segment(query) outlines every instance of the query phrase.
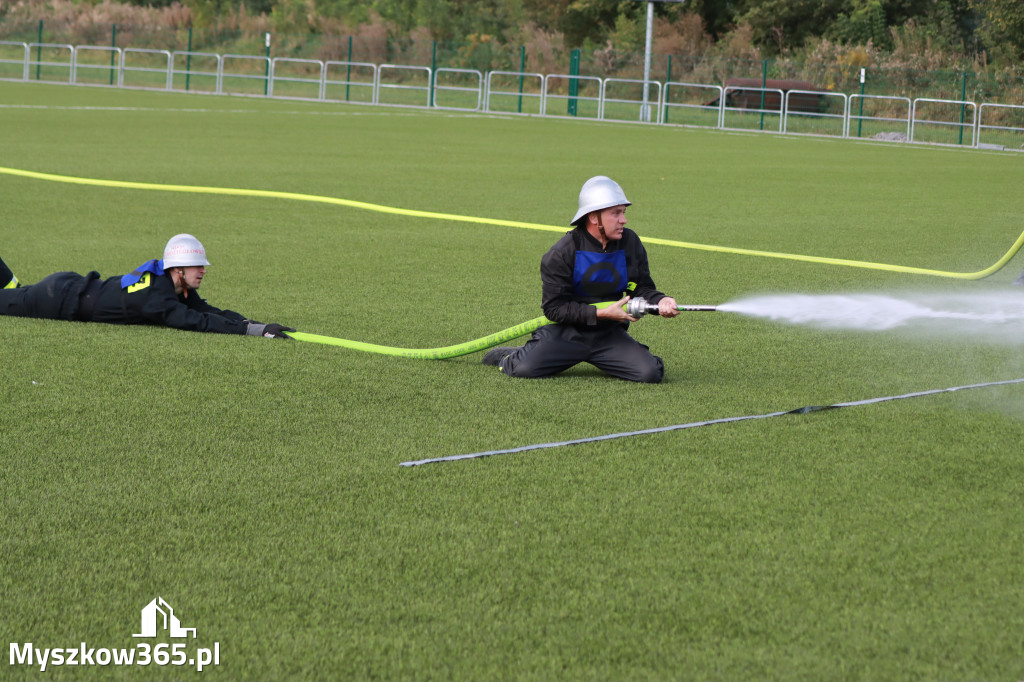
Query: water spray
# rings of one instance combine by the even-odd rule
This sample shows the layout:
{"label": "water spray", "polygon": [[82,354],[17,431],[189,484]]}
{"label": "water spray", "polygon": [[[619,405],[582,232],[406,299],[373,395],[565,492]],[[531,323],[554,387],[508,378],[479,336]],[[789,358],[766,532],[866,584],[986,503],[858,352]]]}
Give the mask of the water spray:
{"label": "water spray", "polygon": [[877,332],[902,329],[947,335],[966,336],[977,339],[1003,339],[1019,344],[1024,337],[1024,291],[982,291],[978,292],[880,294],[876,293],[824,294],[815,295],[795,294],[762,296],[742,299],[720,305],[718,310],[780,322],[827,329]]}

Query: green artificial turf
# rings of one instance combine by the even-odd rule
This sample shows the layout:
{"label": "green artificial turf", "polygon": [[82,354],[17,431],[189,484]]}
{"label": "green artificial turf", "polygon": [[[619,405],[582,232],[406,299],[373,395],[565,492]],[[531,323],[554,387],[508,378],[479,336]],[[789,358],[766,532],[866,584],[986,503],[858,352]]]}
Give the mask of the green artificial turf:
{"label": "green artificial turf", "polygon": [[[414,468],[398,466],[408,461],[1024,377],[1023,341],[980,338],[968,325],[954,335],[819,330],[723,313],[694,313],[672,320],[644,319],[630,331],[666,360],[666,382],[651,387],[616,381],[585,365],[548,381],[509,380],[471,355],[444,361],[407,360],[312,344],[141,328],[0,317],[0,637],[5,646],[134,648],[141,608],[159,595],[197,635],[186,648],[220,646],[221,662],[203,673],[226,679],[552,679],[1021,680],[1024,401],[1020,384]],[[581,182],[599,172],[619,180],[630,199],[629,222],[644,237],[968,272],[990,266],[1024,230],[1021,158],[1011,154],[763,134],[29,84],[0,84],[0,167],[114,180],[301,192],[437,212],[560,225],[572,218]],[[557,233],[407,217],[302,202],[78,186],[0,175],[0,254],[25,284],[62,269],[118,275],[159,254],[169,235],[190,231],[203,241],[212,263],[201,293],[213,304],[313,333],[402,347],[436,347],[473,339],[540,315],[539,260]],[[1004,291],[1021,270],[1021,257],[988,280],[975,282],[651,245],[648,249],[655,282],[683,303],[716,304],[763,293]],[[184,677],[185,667],[49,666],[56,677]],[[36,678],[38,668],[7,663],[2,676]]]}

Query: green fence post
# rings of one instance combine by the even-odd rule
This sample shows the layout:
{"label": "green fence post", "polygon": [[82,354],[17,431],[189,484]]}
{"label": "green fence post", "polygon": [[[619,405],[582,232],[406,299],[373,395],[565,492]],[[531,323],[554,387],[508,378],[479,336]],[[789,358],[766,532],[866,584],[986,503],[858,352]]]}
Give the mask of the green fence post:
{"label": "green fence post", "polygon": [[190,81],[190,74],[191,68],[190,68],[192,48],[193,29],[190,25],[188,29],[188,40],[186,60],[186,91],[189,91]]}
{"label": "green fence post", "polygon": [[524,79],[526,51],[525,45],[520,47],[520,63],[519,92],[517,112],[522,114],[522,105],[523,95]]}
{"label": "green fence post", "polygon": [[349,101],[351,74],[351,67],[353,43],[353,38],[350,34],[348,38],[348,54],[347,59],[346,82],[346,101]]}
{"label": "green fence post", "polygon": [[40,18],[38,25],[37,50],[37,57],[36,80],[40,80],[41,54],[41,49],[43,33],[43,20]]}
{"label": "green fence post", "polygon": [[[766,88],[767,72],[767,68],[768,60],[762,60],[762,84],[760,108],[761,109],[760,120],[760,130],[764,130],[764,119],[765,97],[766,93],[763,88]],[[780,116],[782,113],[781,109],[783,104],[780,100]]]}
{"label": "green fence post", "polygon": [[428,103],[430,107],[434,107],[434,101],[436,80],[437,42],[435,39],[432,44],[431,77],[430,75]]}
{"label": "green fence post", "polygon": [[[958,144],[963,145],[963,128],[965,117],[965,104],[961,104],[959,135],[959,139]],[[962,81],[961,102],[966,102],[966,88],[967,74],[965,70],[962,74]]]}
{"label": "green fence post", "polygon": [[569,98],[567,104],[567,114],[575,117],[577,114],[577,102],[576,98],[578,94],[578,82],[576,78],[579,74],[580,60],[580,49],[576,48],[571,52],[570,67]]}
{"label": "green fence post", "polygon": [[[115,59],[114,54],[115,54],[113,48],[110,57],[111,62],[110,79],[110,85],[114,85],[114,63]],[[116,23],[112,23],[112,37],[111,46],[116,49]]]}

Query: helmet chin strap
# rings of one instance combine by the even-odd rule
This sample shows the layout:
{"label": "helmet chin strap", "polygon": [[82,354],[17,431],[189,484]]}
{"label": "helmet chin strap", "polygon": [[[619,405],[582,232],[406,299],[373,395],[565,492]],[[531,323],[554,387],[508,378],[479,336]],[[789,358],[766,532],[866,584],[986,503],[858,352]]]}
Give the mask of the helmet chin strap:
{"label": "helmet chin strap", "polygon": [[187,299],[188,297],[189,288],[185,282],[184,271],[182,268],[177,268],[177,272],[180,278],[180,282],[182,289],[183,296]]}
{"label": "helmet chin strap", "polygon": [[597,222],[598,229],[605,246],[611,241],[608,238],[601,217],[601,211],[596,211],[597,217],[596,224]]}

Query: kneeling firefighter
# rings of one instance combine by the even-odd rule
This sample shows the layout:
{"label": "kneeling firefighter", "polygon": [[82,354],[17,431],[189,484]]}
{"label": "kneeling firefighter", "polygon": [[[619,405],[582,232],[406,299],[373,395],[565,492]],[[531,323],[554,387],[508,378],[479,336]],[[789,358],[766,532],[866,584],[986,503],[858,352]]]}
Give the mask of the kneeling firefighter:
{"label": "kneeling firefighter", "polygon": [[[582,362],[590,363],[610,375],[627,380],[650,383],[660,382],[665,374],[662,360],[628,334],[629,323],[638,320],[623,308],[631,297],[641,297],[656,305],[658,314],[664,317],[675,317],[679,312],[674,299],[657,290],[650,274],[646,251],[636,233],[626,227],[625,209],[631,205],[618,183],[605,176],[595,176],[585,182],[579,194],[578,209],[571,222],[572,228],[541,259],[542,307],[545,316],[554,323],[539,327],[525,345],[517,348],[498,347],[485,354],[483,364],[495,365],[509,377],[537,378],[551,376]],[[598,308],[590,304],[614,302],[606,307]]]}

